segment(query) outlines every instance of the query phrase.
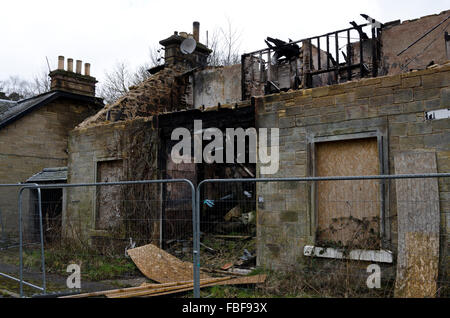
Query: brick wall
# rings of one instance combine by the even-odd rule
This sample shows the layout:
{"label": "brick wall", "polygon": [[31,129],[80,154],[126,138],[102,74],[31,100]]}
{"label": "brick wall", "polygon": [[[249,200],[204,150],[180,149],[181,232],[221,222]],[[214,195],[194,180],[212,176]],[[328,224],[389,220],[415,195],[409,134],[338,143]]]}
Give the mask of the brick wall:
{"label": "brick wall", "polygon": [[[446,108],[450,107],[450,64],[435,68],[398,75],[359,80],[337,85],[271,95],[255,99],[257,127],[280,128],[280,169],[276,175],[260,175],[260,177],[303,177],[312,175],[311,164],[310,139],[316,136],[330,136],[365,132],[376,129],[385,139],[387,166],[384,173],[395,174],[393,157],[398,153],[408,151],[431,152],[436,154],[437,172],[450,172],[450,119],[433,120],[425,121],[424,111]],[[313,229],[314,215],[311,205],[311,188],[305,183],[268,183],[258,185],[258,196],[264,197],[264,204],[258,208],[258,264],[276,268],[298,263],[302,257],[304,244],[314,244],[315,234]],[[444,213],[449,211],[450,181],[448,177],[439,181],[441,205],[441,234],[449,233],[450,229],[449,222]],[[395,250],[397,225],[387,223],[390,239],[390,246]],[[441,244],[441,262],[448,264],[448,258],[444,255],[446,244],[444,240]],[[391,215],[395,215],[395,211],[390,210]]]}

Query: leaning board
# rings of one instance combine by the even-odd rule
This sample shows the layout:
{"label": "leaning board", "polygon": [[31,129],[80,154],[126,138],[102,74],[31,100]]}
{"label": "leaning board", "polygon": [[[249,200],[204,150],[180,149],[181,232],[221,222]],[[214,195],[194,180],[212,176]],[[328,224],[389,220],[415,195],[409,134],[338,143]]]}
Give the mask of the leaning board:
{"label": "leaning board", "polygon": [[[193,277],[193,264],[191,263],[182,261],[170,254],[152,244],[148,244],[140,247],[128,250],[127,252],[141,272],[148,278],[160,283],[167,283],[177,281],[190,281]],[[201,278],[208,278],[209,276],[205,274],[201,274]]]}

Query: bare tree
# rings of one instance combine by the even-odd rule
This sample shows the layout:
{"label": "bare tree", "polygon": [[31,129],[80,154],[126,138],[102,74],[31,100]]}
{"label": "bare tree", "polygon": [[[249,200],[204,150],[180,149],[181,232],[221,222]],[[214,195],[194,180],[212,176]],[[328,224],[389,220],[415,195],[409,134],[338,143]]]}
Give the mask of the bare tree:
{"label": "bare tree", "polygon": [[240,45],[241,31],[235,28],[231,20],[228,17],[226,27],[222,27],[213,31],[211,38],[211,42],[208,44],[210,49],[214,51],[209,55],[209,64],[213,66],[222,66],[238,64],[240,63],[241,54],[240,51]]}
{"label": "bare tree", "polygon": [[149,61],[138,66],[135,70],[132,70],[126,62],[117,62],[113,69],[109,72],[105,72],[105,79],[100,83],[99,96],[105,100],[109,104],[114,102],[129,91],[129,86],[134,86],[139,84],[151,76],[148,70],[153,67],[161,64],[161,59],[159,56],[161,50],[156,47],[149,47]]}
{"label": "bare tree", "polygon": [[127,93],[131,84],[131,75],[128,70],[128,67],[125,62],[117,62],[113,69],[109,72],[106,72],[104,81],[101,83],[99,91],[99,96],[103,98],[107,103],[112,103],[120,97]]}
{"label": "bare tree", "polygon": [[31,83],[27,81],[16,75],[12,76],[8,76],[10,77],[6,80],[2,81],[1,87],[8,99],[16,101],[21,99],[28,98],[34,95]]}
{"label": "bare tree", "polygon": [[51,85],[51,80],[49,76],[49,75],[45,69],[43,69],[39,74],[35,75],[35,76],[32,81],[32,86],[34,94],[41,94],[50,91]]}
{"label": "bare tree", "polygon": [[225,29],[221,27],[221,31],[224,43],[223,54],[223,65],[231,65],[240,63],[240,52],[239,54],[240,46],[240,42],[241,32],[234,28],[229,18],[227,20],[227,25]]}
{"label": "bare tree", "polygon": [[[112,103],[129,91],[129,87],[137,85],[146,79],[151,76],[148,71],[152,67],[162,64],[161,48],[152,45],[149,49],[149,58],[147,62],[139,66],[134,71],[124,62],[118,62],[111,71],[105,73],[105,79],[99,84],[99,96],[103,98],[107,103]],[[234,27],[231,20],[227,18],[227,23],[225,27],[217,28],[213,31],[212,35],[208,44],[209,48],[213,50],[208,59],[208,64],[214,66],[224,66],[228,65],[239,64],[241,56],[240,51],[240,43],[241,31]]]}
{"label": "bare tree", "polygon": [[220,35],[221,35],[218,29],[215,29],[212,33],[210,38],[208,42],[208,46],[212,51],[210,55],[208,57],[208,64],[212,66],[220,66],[222,62],[222,53],[220,47]]}
{"label": "bare tree", "polygon": [[5,98],[16,101],[21,99],[28,98],[50,91],[50,79],[48,75],[45,70],[38,73],[40,74],[35,75],[33,79],[29,81],[22,78],[16,75],[10,76],[5,80],[0,82],[0,92],[3,92],[2,97]]}

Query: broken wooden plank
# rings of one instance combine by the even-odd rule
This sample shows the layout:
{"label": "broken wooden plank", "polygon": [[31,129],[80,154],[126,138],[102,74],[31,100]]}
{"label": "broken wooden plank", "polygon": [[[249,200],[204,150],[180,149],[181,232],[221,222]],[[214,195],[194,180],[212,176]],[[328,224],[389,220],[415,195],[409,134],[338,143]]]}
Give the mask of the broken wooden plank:
{"label": "broken wooden plank", "polygon": [[[128,250],[128,254],[139,269],[147,278],[162,283],[168,283],[176,281],[189,281],[193,276],[193,263],[185,262],[168,253],[152,244],[148,244],[140,247]],[[205,274],[201,274],[201,278],[209,278],[209,276]]]}
{"label": "broken wooden plank", "polygon": [[[188,291],[193,289],[193,282],[185,285],[170,287],[154,290],[142,291],[126,293],[122,293],[110,294],[106,296],[109,298],[119,298],[142,297],[151,297],[164,295],[178,293]],[[200,288],[211,287],[213,286],[224,285],[255,284],[262,283],[266,280],[266,275],[265,274],[261,275],[258,275],[234,278],[227,277],[223,278],[218,278],[217,281],[211,282],[204,281],[200,283]]]}
{"label": "broken wooden plank", "polygon": [[154,288],[166,286],[171,286],[180,285],[183,283],[181,282],[171,282],[173,283],[159,284],[151,284],[145,283],[139,286],[135,287],[124,288],[101,291],[85,293],[73,295],[64,296],[58,297],[61,298],[84,298],[91,297],[104,296],[108,294],[113,294],[125,291],[136,291],[150,288]]}
{"label": "broken wooden plank", "polygon": [[[194,285],[192,281],[191,282],[185,283],[177,286],[173,286],[157,288],[153,288],[145,289],[137,291],[132,291],[128,292],[128,291],[105,295],[109,298],[121,298],[138,297],[149,296],[155,294],[163,293],[168,292],[175,292],[180,289],[193,288]],[[200,282],[200,286],[217,283],[233,279],[230,277],[222,277],[218,278],[215,278],[203,281]]]}
{"label": "broken wooden plank", "polygon": [[[248,279],[246,280],[240,280],[243,278],[238,278],[217,283],[213,283],[200,285],[200,288],[211,287],[221,285],[230,285],[249,284],[253,284],[264,283],[265,279],[266,279],[266,275],[254,275],[256,276],[252,276],[244,277]],[[175,291],[162,292],[160,293],[153,294],[150,296],[145,296],[148,297],[153,297],[166,295],[171,294],[185,292],[194,289],[191,287],[187,288],[179,289]]]}
{"label": "broken wooden plank", "polygon": [[[162,284],[148,283],[144,283],[139,286],[133,287],[114,289],[103,291],[92,292],[73,295],[62,296],[58,298],[82,298],[93,297],[104,296],[112,294],[116,294],[124,292],[140,291],[142,290],[155,289],[167,287],[179,286],[188,284],[193,282],[191,280],[189,281],[171,282]],[[201,279],[200,283],[209,283],[216,280],[213,278],[209,278],[205,279]]]}

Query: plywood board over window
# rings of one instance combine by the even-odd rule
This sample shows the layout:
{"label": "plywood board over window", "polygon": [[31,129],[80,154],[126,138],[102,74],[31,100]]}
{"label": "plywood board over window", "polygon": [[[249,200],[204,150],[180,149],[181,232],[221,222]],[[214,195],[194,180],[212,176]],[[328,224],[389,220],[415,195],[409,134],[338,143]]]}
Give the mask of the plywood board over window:
{"label": "plywood board over window", "polygon": [[[318,233],[317,238],[320,244],[335,244],[366,249],[376,249],[380,247],[380,237],[379,219],[381,202],[379,180],[344,180],[342,181],[322,181],[317,183],[317,205]],[[379,175],[380,169],[377,137],[358,139],[333,141],[316,143],[316,148],[315,164],[317,176],[350,176]]]}
{"label": "plywood board over window", "polygon": [[[115,186],[101,186],[97,187],[96,210],[96,228],[100,230],[105,230],[116,227],[120,222],[122,210],[121,189],[120,184]],[[107,161],[101,161],[97,162],[97,182],[116,182],[120,181],[123,174],[123,160],[109,160]]]}

